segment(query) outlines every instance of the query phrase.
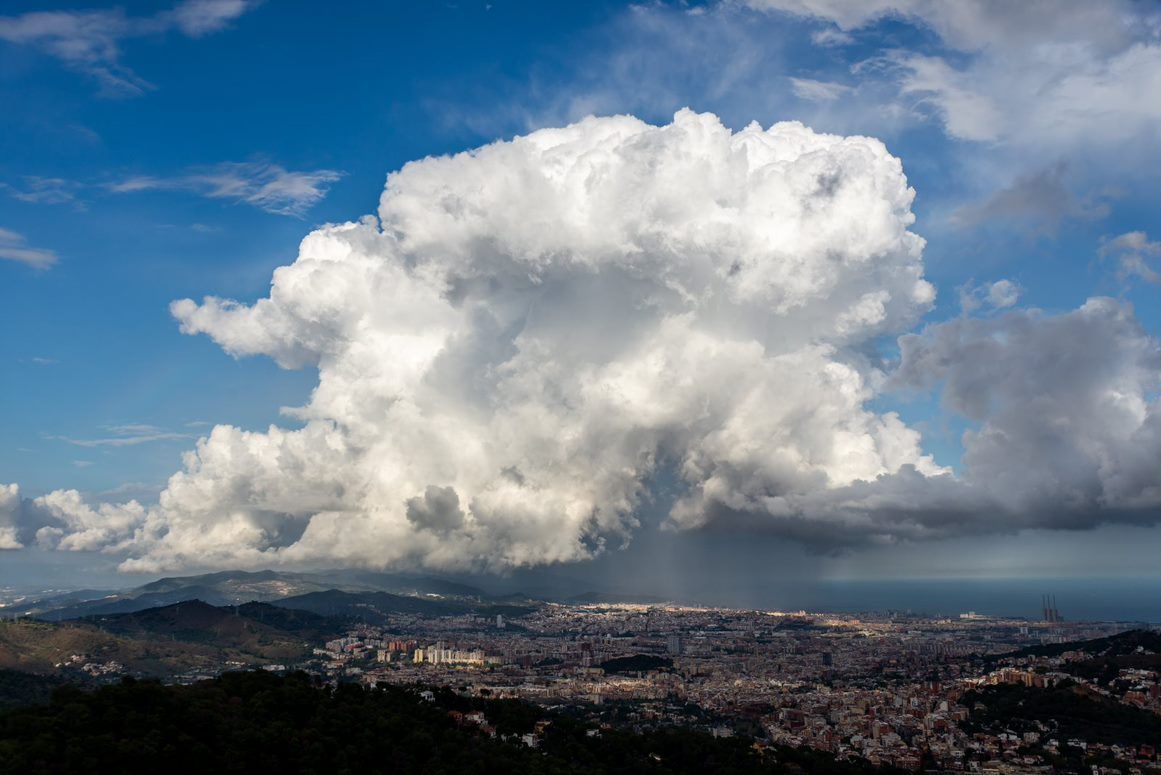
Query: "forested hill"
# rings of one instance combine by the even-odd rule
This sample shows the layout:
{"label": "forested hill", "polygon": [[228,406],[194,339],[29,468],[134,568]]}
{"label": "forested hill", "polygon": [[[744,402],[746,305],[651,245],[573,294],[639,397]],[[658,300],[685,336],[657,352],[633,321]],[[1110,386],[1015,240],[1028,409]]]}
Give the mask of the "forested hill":
{"label": "forested hill", "polygon": [[[440,689],[427,701],[417,691],[395,687],[369,689],[349,683],[333,689],[318,685],[303,673],[285,677],[257,672],[229,674],[188,688],[129,680],[88,693],[69,687],[55,690],[50,704],[0,713],[0,772],[225,772],[470,773],[856,773],[876,770],[836,762],[822,754],[784,749],[760,751],[744,738],[719,739],[685,729],[642,733],[598,729],[519,701],[468,699]],[[471,711],[482,711],[484,719],[470,717]]]}
{"label": "forested hill", "polygon": [[260,603],[248,603],[240,606],[216,607],[200,601],[191,601],[129,613],[96,616],[79,620],[51,623],[24,618],[14,621],[0,621],[0,667],[38,673],[58,673],[62,662],[72,664],[79,655],[82,662],[115,662],[131,673],[165,676],[191,669],[218,669],[227,660],[240,660],[247,663],[294,661],[309,655],[312,647],[345,631],[349,621]]}
{"label": "forested hill", "polygon": [[996,658],[1014,658],[1031,656],[1046,657],[1059,656],[1068,652],[1083,652],[1093,656],[1122,656],[1145,652],[1156,654],[1161,652],[1161,633],[1139,629],[1123,632],[1115,635],[1089,640],[1029,646],[1011,653],[996,655]]}

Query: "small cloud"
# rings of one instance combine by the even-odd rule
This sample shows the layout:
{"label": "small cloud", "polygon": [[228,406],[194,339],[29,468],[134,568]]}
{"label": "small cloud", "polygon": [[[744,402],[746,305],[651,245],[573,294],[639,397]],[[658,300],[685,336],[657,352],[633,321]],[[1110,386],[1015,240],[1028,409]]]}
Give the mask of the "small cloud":
{"label": "small cloud", "polygon": [[248,204],[273,214],[301,216],[329,192],[329,184],[341,179],[343,173],[333,170],[293,171],[276,164],[265,162],[228,162],[206,167],[192,168],[185,173],[169,177],[147,176],[134,176],[104,186],[111,193],[123,194],[159,190],[179,191],[214,199],[227,199],[235,202]]}
{"label": "small cloud", "polygon": [[48,249],[31,247],[26,244],[26,238],[19,233],[0,227],[0,259],[4,259],[23,263],[36,269],[46,269],[57,263],[58,257],[54,251]]}
{"label": "small cloud", "polygon": [[114,193],[132,193],[154,189],[163,187],[165,180],[147,176],[133,176],[116,183],[108,184],[105,188]]}
{"label": "small cloud", "polygon": [[1007,279],[1003,279],[977,287],[972,281],[959,288],[959,298],[961,310],[966,314],[974,311],[986,305],[994,309],[1004,309],[1014,306],[1018,301],[1023,289],[1017,282]]}
{"label": "small cloud", "polygon": [[54,365],[60,363],[57,359],[39,356],[34,356],[29,359],[34,364],[43,366]]}
{"label": "small cloud", "polygon": [[827,102],[836,100],[853,91],[852,87],[833,82],[827,82],[810,79],[791,77],[792,89],[795,96],[806,101],[817,102]]}
{"label": "small cloud", "polygon": [[1018,301],[1022,288],[1011,280],[1003,279],[991,284],[987,291],[987,299],[990,304],[997,309],[1010,307],[1015,305]]}
{"label": "small cloud", "polygon": [[961,228],[973,228],[990,222],[1005,221],[1018,223],[1034,233],[1055,234],[1063,221],[1070,220],[1097,220],[1107,217],[1110,211],[1107,194],[1079,198],[1068,189],[1064,182],[1066,167],[1062,162],[1045,169],[1019,177],[1009,186],[994,193],[984,201],[963,206],[956,210],[950,218],[952,225]]}
{"label": "small cloud", "polygon": [[1152,284],[1161,284],[1161,274],[1149,264],[1149,258],[1161,255],[1161,242],[1150,242],[1145,231],[1134,231],[1125,233],[1111,239],[1105,238],[1099,252],[1102,258],[1114,258],[1117,263],[1117,278],[1126,281],[1136,277]]}
{"label": "small cloud", "polygon": [[226,28],[230,22],[239,17],[258,4],[253,0],[187,0],[178,5],[169,13],[169,17],[183,34],[192,38],[197,38]]}
{"label": "small cloud", "polygon": [[80,468],[87,468],[93,465],[93,461],[83,460],[73,460],[72,463],[75,467]]}
{"label": "small cloud", "polygon": [[813,32],[811,38],[812,42],[818,46],[840,46],[850,44],[854,42],[853,36],[835,27],[831,27]]}

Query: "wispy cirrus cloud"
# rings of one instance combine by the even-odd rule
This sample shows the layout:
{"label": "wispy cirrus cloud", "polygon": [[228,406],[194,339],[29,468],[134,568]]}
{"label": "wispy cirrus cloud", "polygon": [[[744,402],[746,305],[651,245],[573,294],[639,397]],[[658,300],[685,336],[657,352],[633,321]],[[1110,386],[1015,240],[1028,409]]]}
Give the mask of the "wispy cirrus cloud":
{"label": "wispy cirrus cloud", "polygon": [[827,102],[836,100],[851,92],[853,88],[840,83],[803,78],[791,77],[792,91],[798,98],[812,102]]}
{"label": "wispy cirrus cloud", "polygon": [[[19,183],[0,182],[0,190],[16,200],[30,204],[57,205],[69,204],[80,210],[86,210],[92,196],[104,194],[127,194],[151,191],[177,191],[212,199],[224,199],[252,206],[269,213],[300,217],[327,195],[331,184],[344,176],[343,172],[329,169],[291,170],[273,162],[259,161],[227,162],[188,168],[172,175],[133,175],[107,182],[73,180],[56,177],[24,176]],[[196,222],[191,229],[205,233],[216,231],[216,227]]]}
{"label": "wispy cirrus cloud", "polygon": [[86,448],[137,446],[143,444],[166,441],[187,440],[193,438],[193,434],[170,431],[154,425],[137,423],[107,425],[102,428],[106,433],[104,437],[82,439],[63,436],[51,436],[47,438]]}
{"label": "wispy cirrus cloud", "polygon": [[58,259],[57,253],[49,249],[29,246],[25,237],[21,234],[11,230],[0,228],[0,259],[8,260],[22,263],[37,269],[47,269],[56,263]]}
{"label": "wispy cirrus cloud", "polygon": [[0,189],[16,200],[31,204],[71,204],[83,210],[85,206],[77,197],[83,185],[77,181],[56,177],[24,176],[19,186],[0,181]]}
{"label": "wispy cirrus cloud", "polygon": [[344,173],[333,170],[293,171],[274,163],[260,162],[228,162],[206,167],[193,168],[183,173],[171,176],[134,176],[106,185],[106,191],[119,194],[164,190],[185,192],[212,199],[225,199],[250,205],[273,214],[301,216],[328,193],[330,184],[340,179]]}
{"label": "wispy cirrus cloud", "polygon": [[258,4],[257,0],[184,0],[172,8],[147,16],[127,16],[123,9],[71,10],[31,12],[15,16],[0,17],[0,40],[35,49],[58,60],[64,65],[95,80],[103,96],[126,97],[138,96],[155,87],[121,62],[121,44],[128,39],[163,35],[173,32],[192,38],[197,38],[220,30]]}

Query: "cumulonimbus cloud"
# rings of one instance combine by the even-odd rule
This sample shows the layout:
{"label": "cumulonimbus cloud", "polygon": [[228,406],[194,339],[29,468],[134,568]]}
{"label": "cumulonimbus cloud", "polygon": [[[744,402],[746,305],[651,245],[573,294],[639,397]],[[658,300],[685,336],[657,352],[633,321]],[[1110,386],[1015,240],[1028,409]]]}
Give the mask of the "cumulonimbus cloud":
{"label": "cumulonimbus cloud", "polygon": [[[1063,346],[1081,331],[1109,334],[1119,345],[1088,390],[1062,397],[1046,423],[1071,410],[1103,409],[1107,390],[1121,390],[1127,408],[1114,435],[1077,437],[1106,442],[1109,458],[1136,459],[1132,434],[1148,422],[1148,339],[1117,304],[1097,301],[1043,336],[1021,339],[996,327],[1044,329],[1035,314],[1014,312],[982,321],[955,321],[903,340],[903,369],[891,378],[867,354],[875,338],[909,331],[933,303],[934,289],[923,278],[922,239],[910,232],[912,196],[900,163],[877,139],[821,135],[795,122],[731,132],[712,115],[681,111],[668,126],[651,126],[631,117],[593,118],[451,156],[415,161],[389,177],[376,217],[320,228],[303,241],[296,261],[275,271],[270,296],[249,305],[216,298],[176,301],[171,308],[184,333],[208,335],[234,356],[266,355],[287,368],[318,368],[319,381],[309,403],[293,412],[303,426],[256,432],[219,425],[190,452],[154,507],[106,504],[93,509],[68,490],[24,503],[25,527],[13,526],[12,542],[122,551],[129,569],[321,563],[495,568],[583,559],[630,540],[652,476],[673,471],[685,488],[668,519],[677,529],[715,525],[774,531],[826,545],[942,536],[1044,523],[1021,515],[1028,504],[1060,502],[1027,486],[1010,497],[990,485],[982,451],[958,478],[923,453],[918,432],[869,404],[888,382],[921,390],[948,383],[955,406],[983,425],[968,444],[970,456],[999,442],[996,432],[1033,434],[1016,410],[996,415],[967,399],[972,374],[953,365],[993,341]],[[1136,468],[1123,461],[1099,481],[1123,509],[1138,509],[1152,497]],[[981,405],[1028,399],[1017,380],[1000,381]],[[1103,508],[1100,493],[1089,493],[1070,514],[1088,513]],[[1001,349],[993,354],[1016,368],[1020,351]],[[1026,447],[1000,451],[1027,462]]]}

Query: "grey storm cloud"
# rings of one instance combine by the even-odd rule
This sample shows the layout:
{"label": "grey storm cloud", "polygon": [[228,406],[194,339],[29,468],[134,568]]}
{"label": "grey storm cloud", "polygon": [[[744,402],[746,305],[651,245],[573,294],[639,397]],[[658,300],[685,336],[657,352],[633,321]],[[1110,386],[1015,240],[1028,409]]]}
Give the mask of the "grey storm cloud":
{"label": "grey storm cloud", "polygon": [[1066,165],[1057,164],[1036,172],[1019,176],[1011,185],[994,193],[984,201],[959,207],[951,216],[951,222],[959,228],[970,229],[996,221],[1015,223],[1033,232],[1054,234],[1066,220],[1098,220],[1109,215],[1110,207],[1101,197],[1078,197],[1069,190],[1065,183]]}
{"label": "grey storm cloud", "polygon": [[453,488],[429,485],[422,496],[417,496],[407,500],[406,517],[416,527],[429,529],[439,532],[446,532],[461,527],[466,516],[460,507],[459,497]]}
{"label": "grey storm cloud", "polygon": [[901,337],[902,365],[893,378],[900,384],[919,389],[939,387],[945,407],[978,424],[964,435],[963,484],[990,504],[1010,527],[1089,527],[1104,521],[1155,522],[1161,514],[1161,472],[1157,468],[1161,408],[1156,393],[1161,384],[1161,346],[1140,327],[1129,306],[1108,298],[1092,298],[1075,311],[1050,316],[1035,310],[1017,310],[986,319],[963,318],[928,327],[923,333]]}

